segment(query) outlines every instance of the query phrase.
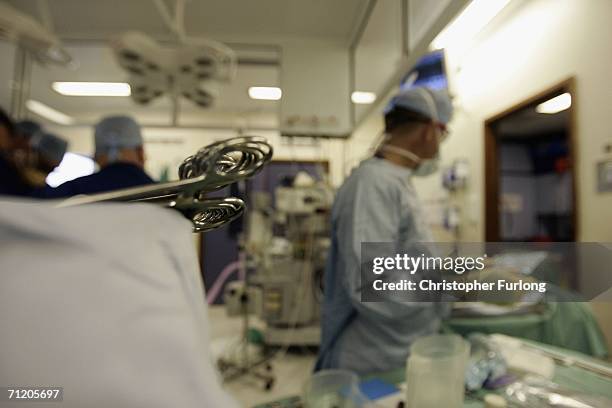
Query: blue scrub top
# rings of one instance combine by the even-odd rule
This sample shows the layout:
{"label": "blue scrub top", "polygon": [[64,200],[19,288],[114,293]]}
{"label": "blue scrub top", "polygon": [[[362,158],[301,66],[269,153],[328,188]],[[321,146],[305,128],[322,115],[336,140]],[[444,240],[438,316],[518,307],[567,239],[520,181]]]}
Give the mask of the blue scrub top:
{"label": "blue scrub top", "polygon": [[150,184],[154,183],[154,180],[148,176],[144,170],[138,166],[130,163],[116,162],[105,167],[96,173],[69,181],[55,188],[48,187],[36,195],[42,198],[62,198],[82,194],[93,194]]}
{"label": "blue scrub top", "polygon": [[337,194],[332,211],[332,242],[325,271],[324,304],[322,311],[322,335],[319,356],[315,370],[337,368],[351,370],[361,375],[390,370],[405,366],[411,344],[419,337],[437,332],[440,326],[441,317],[448,312],[448,305],[430,302],[410,303],[390,299],[384,302],[361,302],[360,283],[361,242],[395,242],[399,248],[421,242],[433,242],[423,211],[411,181],[412,170],[375,157],[363,161],[344,182]]}

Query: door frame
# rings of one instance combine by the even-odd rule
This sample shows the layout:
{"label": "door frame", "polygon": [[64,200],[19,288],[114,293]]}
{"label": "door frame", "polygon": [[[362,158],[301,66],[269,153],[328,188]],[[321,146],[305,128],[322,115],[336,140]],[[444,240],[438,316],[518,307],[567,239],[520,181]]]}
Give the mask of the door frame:
{"label": "door frame", "polygon": [[572,221],[574,225],[574,240],[578,241],[580,236],[579,213],[579,203],[577,191],[577,182],[579,174],[576,117],[576,109],[577,101],[575,77],[571,77],[555,84],[485,120],[484,125],[484,174],[485,178],[484,187],[484,198],[485,242],[496,242],[500,241],[499,202],[499,174],[498,145],[494,127],[495,123],[515,112],[537,103],[547,100],[551,94],[562,91],[569,92],[572,98],[572,104],[569,109],[568,122],[568,143],[570,166],[573,174],[572,181],[572,202],[573,208]]}

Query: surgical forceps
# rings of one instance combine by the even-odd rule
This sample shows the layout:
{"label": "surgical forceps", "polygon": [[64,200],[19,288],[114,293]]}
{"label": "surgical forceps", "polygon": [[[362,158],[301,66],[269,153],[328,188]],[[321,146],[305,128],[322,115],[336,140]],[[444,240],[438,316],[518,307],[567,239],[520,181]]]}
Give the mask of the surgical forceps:
{"label": "surgical forceps", "polygon": [[217,190],[232,183],[252,177],[272,158],[273,148],[265,138],[254,136],[242,136],[213,143],[201,149],[194,155],[187,157],[179,167],[179,180],[165,183],[119,190],[87,196],[75,196],[60,203],[57,207],[62,207],[104,202],[148,202],[177,210],[193,222],[193,232],[203,232],[217,228],[238,218],[245,209],[244,201],[235,197],[205,199],[205,193]]}

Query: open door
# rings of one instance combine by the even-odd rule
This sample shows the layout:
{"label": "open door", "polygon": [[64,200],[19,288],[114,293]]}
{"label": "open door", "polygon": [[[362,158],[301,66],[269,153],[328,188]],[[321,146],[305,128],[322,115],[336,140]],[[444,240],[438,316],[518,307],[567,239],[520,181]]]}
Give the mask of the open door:
{"label": "open door", "polygon": [[576,101],[573,77],[536,95],[487,120],[485,126],[485,241],[494,242],[535,242],[539,241],[558,242],[569,242],[577,240],[579,228],[577,219],[576,180],[576,159],[575,111]]}

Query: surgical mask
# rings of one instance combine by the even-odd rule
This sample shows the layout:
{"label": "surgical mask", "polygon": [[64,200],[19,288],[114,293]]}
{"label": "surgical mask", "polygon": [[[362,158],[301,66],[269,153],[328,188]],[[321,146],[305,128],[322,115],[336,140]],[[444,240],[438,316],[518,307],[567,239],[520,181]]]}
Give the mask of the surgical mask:
{"label": "surgical mask", "polygon": [[[396,146],[384,145],[388,136],[387,134],[380,143],[379,149],[389,151],[414,161],[417,165],[413,171],[414,176],[423,177],[433,174],[438,170],[440,161],[439,152],[433,158],[427,159],[423,159],[417,155],[410,151]],[[438,111],[432,96],[429,92],[422,88],[417,88],[423,97],[430,109],[434,121],[438,123],[439,119]]]}
{"label": "surgical mask", "polygon": [[419,177],[424,177],[432,174],[438,171],[439,167],[440,159],[439,154],[436,154],[436,156],[430,159],[423,160],[415,170],[414,174]]}
{"label": "surgical mask", "polygon": [[440,158],[438,153],[435,157],[428,159],[423,159],[418,156],[412,152],[408,150],[395,146],[389,145],[380,146],[382,150],[394,153],[413,161],[418,164],[413,170],[413,174],[418,177],[424,177],[430,175],[434,173],[438,170]]}

